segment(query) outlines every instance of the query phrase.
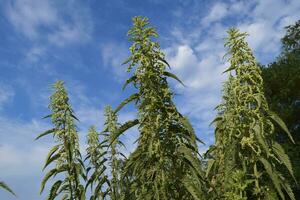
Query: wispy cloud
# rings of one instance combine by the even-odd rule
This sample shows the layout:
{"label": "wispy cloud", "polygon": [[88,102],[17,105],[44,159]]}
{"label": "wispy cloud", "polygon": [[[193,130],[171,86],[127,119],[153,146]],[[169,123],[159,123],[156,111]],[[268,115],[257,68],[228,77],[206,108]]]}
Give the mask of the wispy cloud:
{"label": "wispy cloud", "polygon": [[0,115],[0,128],[1,126],[0,135],[0,158],[1,162],[0,165],[1,177],[5,176],[6,177],[13,175],[17,173],[21,173],[25,176],[37,172],[33,169],[37,169],[42,166],[44,159],[43,159],[46,155],[46,150],[49,146],[49,140],[45,140],[41,142],[35,142],[34,139],[36,136],[49,128],[49,124],[36,120],[26,121],[6,118]]}
{"label": "wispy cloud", "polygon": [[63,46],[68,44],[85,42],[86,40],[90,39],[90,35],[92,30],[92,23],[87,8],[82,5],[79,5],[74,2],[63,5],[56,1],[42,0],[17,0],[15,1],[7,1],[5,13],[8,19],[15,28],[15,29],[23,34],[28,38],[33,41],[39,40],[46,41],[58,46]]}
{"label": "wispy cloud", "polygon": [[268,0],[264,1],[257,1],[253,8],[248,10],[248,20],[236,24],[241,30],[249,33],[248,41],[250,45],[257,53],[261,53],[260,58],[269,54],[275,55],[279,53],[280,49],[280,40],[283,36],[285,31],[284,27],[295,22],[296,20],[300,18],[299,9],[300,11],[300,5],[299,1],[295,0],[288,1],[280,0],[270,1],[272,0]]}
{"label": "wispy cloud", "polygon": [[1,110],[5,104],[12,100],[13,98],[15,93],[14,92],[13,88],[9,86],[2,84],[0,84],[0,112]]}
{"label": "wispy cloud", "polygon": [[27,61],[31,62],[29,63],[34,63],[38,61],[44,56],[46,52],[46,48],[41,46],[35,46],[33,47],[27,52],[25,57]]}
{"label": "wispy cloud", "polygon": [[[42,178],[43,173],[41,170],[44,163],[44,159],[51,144],[49,140],[45,139],[40,141],[33,141],[36,136],[49,128],[49,124],[34,119],[30,121],[26,121],[6,118],[7,117],[0,116],[0,161],[0,177],[8,183],[14,182],[10,185],[18,195],[22,193],[22,199],[40,199],[39,190],[39,184]],[[9,199],[12,197],[1,194],[4,199]],[[23,192],[32,190],[32,192]],[[21,183],[23,184],[16,184]]]}
{"label": "wispy cloud", "polygon": [[222,57],[221,57],[219,52],[212,52],[215,53],[204,58],[200,58],[192,47],[185,45],[180,45],[175,48],[175,54],[172,56],[167,54],[168,59],[175,72],[181,77],[188,87],[187,90],[211,89],[215,87],[215,83],[221,81],[222,79],[221,73],[225,68],[221,61],[222,61]]}
{"label": "wispy cloud", "polygon": [[[36,145],[28,150],[26,151],[17,147],[17,146],[6,145],[2,145],[0,148],[0,156],[1,160],[0,169],[2,172],[6,172],[0,176],[4,178],[7,177],[14,176],[18,175],[27,176],[33,175],[37,173],[42,174],[40,173],[44,163],[43,162],[48,152],[48,146]],[[23,164],[26,163],[26,165]]]}
{"label": "wispy cloud", "polygon": [[101,55],[103,63],[104,68],[109,70],[114,73],[119,81],[123,80],[126,75],[126,67],[121,65],[126,59],[127,58],[129,53],[129,49],[126,47],[124,43],[109,42],[102,45],[101,46]]}
{"label": "wispy cloud", "polygon": [[40,35],[40,28],[44,27],[48,25],[53,25],[57,23],[58,19],[56,10],[50,2],[46,0],[19,0],[15,1],[8,1],[7,6],[6,13],[8,18],[15,28],[21,32],[26,36],[31,39],[37,39]]}
{"label": "wispy cloud", "polygon": [[204,26],[206,26],[212,23],[212,22],[219,21],[224,17],[229,14],[229,12],[228,5],[224,3],[219,3],[219,2],[215,4],[214,4],[207,15],[201,21]]}

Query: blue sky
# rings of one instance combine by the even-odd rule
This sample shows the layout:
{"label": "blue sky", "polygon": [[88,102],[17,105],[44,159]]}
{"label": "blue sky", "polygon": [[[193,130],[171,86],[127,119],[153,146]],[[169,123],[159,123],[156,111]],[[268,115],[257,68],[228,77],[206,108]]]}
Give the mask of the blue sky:
{"label": "blue sky", "polygon": [[[284,34],[284,27],[295,22],[300,16],[300,1],[296,0],[213,1],[181,0],[122,0],[109,1],[105,0],[68,1],[56,0],[1,0],[0,5],[0,179],[8,183],[18,195],[20,200],[40,200],[45,194],[39,197],[39,186],[43,173],[41,169],[49,147],[53,144],[50,139],[33,141],[37,135],[51,126],[49,121],[40,119],[49,113],[47,108],[48,98],[51,93],[50,84],[60,79],[65,80],[75,112],[80,120],[79,129],[82,148],[84,148],[86,130],[91,125],[95,125],[101,130],[103,122],[102,110],[107,103],[115,106],[132,91],[121,91],[122,85],[127,76],[126,67],[119,65],[127,58],[129,44],[126,35],[128,29],[131,25],[131,18],[138,15],[147,16],[160,34],[159,41],[174,72],[187,84],[185,88],[172,81],[169,83],[176,94],[175,99],[180,111],[190,117],[199,137],[206,142],[207,146],[200,146],[200,151],[204,152],[208,145],[213,143],[213,131],[209,124],[215,115],[213,108],[220,102],[221,84],[227,78],[220,73],[229,65],[222,59],[225,52],[223,40],[229,27],[235,26],[249,33],[248,42],[253,49],[258,61],[264,64],[274,61],[280,51],[280,39]],[[121,137],[127,145],[126,154],[134,149],[133,142],[137,134],[134,130]],[[120,120],[124,121],[135,117],[134,109],[130,108],[120,113]],[[15,199],[0,190],[0,199],[7,200]]]}

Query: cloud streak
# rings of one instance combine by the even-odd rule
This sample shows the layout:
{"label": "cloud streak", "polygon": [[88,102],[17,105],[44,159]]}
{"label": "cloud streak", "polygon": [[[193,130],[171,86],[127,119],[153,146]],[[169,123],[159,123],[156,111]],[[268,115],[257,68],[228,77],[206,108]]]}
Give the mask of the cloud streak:
{"label": "cloud streak", "polygon": [[14,89],[13,91],[12,87],[6,85],[0,84],[0,111],[2,110],[5,104],[12,100],[15,94]]}
{"label": "cloud streak", "polygon": [[[60,47],[70,44],[77,43],[81,43],[89,40],[92,29],[92,24],[91,19],[88,13],[88,9],[82,5],[78,5],[74,3],[71,3],[64,5],[63,13],[60,7],[59,1],[39,0],[18,0],[14,1],[7,1],[5,13],[8,19],[17,31],[21,32],[25,36],[32,41],[43,40]],[[77,12],[74,12],[75,9],[81,9]]]}

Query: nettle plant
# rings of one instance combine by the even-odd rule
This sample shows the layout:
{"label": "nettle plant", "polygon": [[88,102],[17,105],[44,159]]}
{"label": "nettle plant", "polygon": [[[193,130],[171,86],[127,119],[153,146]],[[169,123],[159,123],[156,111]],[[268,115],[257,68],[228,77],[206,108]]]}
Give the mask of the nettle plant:
{"label": "nettle plant", "polygon": [[229,78],[224,88],[223,103],[218,106],[219,113],[214,122],[216,126],[216,145],[210,149],[210,153],[214,159],[209,160],[208,174],[211,173],[210,178],[214,189],[220,198],[241,200],[248,199],[286,199],[286,195],[291,199],[295,199],[294,195],[289,184],[283,176],[277,169],[279,165],[284,165],[292,177],[293,175],[292,166],[289,158],[280,144],[273,140],[274,126],[276,124],[280,126],[287,134],[292,142],[293,140],[284,122],[274,113],[270,111],[264,95],[263,86],[263,80],[261,76],[261,71],[245,39],[247,33],[241,33],[236,29],[232,28],[228,32],[229,35],[225,45],[228,49],[228,53],[230,66],[225,72],[230,72]]}
{"label": "nettle plant", "polygon": [[77,119],[74,114],[70,104],[67,92],[64,86],[64,81],[58,81],[53,85],[54,93],[51,95],[49,108],[52,113],[44,118],[51,118],[53,128],[39,135],[36,139],[38,139],[47,135],[52,135],[56,144],[48,153],[44,167],[44,169],[50,166],[55,167],[47,173],[44,178],[41,185],[41,192],[43,192],[45,185],[51,177],[53,178],[62,173],[62,178],[53,183],[51,187],[50,192],[47,198],[49,200],[59,198],[69,200],[85,200],[85,189],[81,182],[81,181],[86,179],[85,167],[79,150],[78,135],[75,123]]}
{"label": "nettle plant", "polygon": [[[107,161],[107,142],[108,142],[105,138],[103,134],[98,133],[95,126],[90,126],[87,137],[87,144],[88,146],[86,150],[87,154],[85,160],[88,161],[87,170],[87,174],[91,173],[87,176],[86,191],[89,187],[92,194],[91,195],[90,200],[103,200],[109,196],[110,189],[109,186],[110,185],[107,173],[107,169],[106,165]],[[100,137],[102,140],[101,142]]]}
{"label": "nettle plant", "polygon": [[[105,134],[106,140],[108,144],[108,158],[111,178],[110,179],[110,199],[113,200],[118,200],[122,198],[124,187],[124,182],[121,178],[121,163],[127,158],[117,149],[120,147],[125,145],[118,139],[120,138],[114,138],[115,134],[118,132],[120,124],[118,122],[118,117],[117,115],[110,106],[106,106],[105,109],[105,116],[106,120],[104,126],[105,124],[105,128],[103,132]],[[123,178],[126,179],[126,177]]]}
{"label": "nettle plant", "polygon": [[92,193],[90,200],[102,200],[106,199],[115,200],[121,199],[125,192],[126,184],[125,185],[126,176],[123,181],[121,178],[121,165],[126,158],[118,149],[119,147],[124,145],[119,139],[114,137],[115,134],[119,129],[118,117],[117,116],[110,106],[105,106],[105,117],[104,130],[98,134],[94,125],[89,130],[87,138],[88,143],[86,160],[88,161],[87,172],[91,172],[91,175],[89,175],[87,180],[86,189],[89,187]]}
{"label": "nettle plant", "polygon": [[[287,180],[279,171],[279,167],[285,166],[287,172],[293,177],[292,164],[280,144],[273,139],[275,125],[280,127],[285,131],[292,142],[294,142],[284,122],[274,113],[269,108],[264,93],[261,71],[245,39],[247,33],[241,33],[235,28],[229,30],[225,46],[228,50],[227,56],[230,66],[225,72],[229,73],[229,79],[224,83],[222,103],[217,106],[218,115],[213,122],[215,126],[215,143],[206,154],[206,159],[202,162],[199,155],[197,142],[201,142],[197,137],[188,119],[179,112],[173,101],[173,94],[168,83],[168,78],[172,78],[182,83],[177,76],[167,71],[168,64],[158,42],[154,41],[158,36],[155,29],[149,25],[149,19],[141,17],[133,17],[133,26],[128,32],[129,39],[132,43],[130,50],[131,54],[125,63],[131,76],[125,83],[124,87],[131,85],[135,92],[125,100],[114,110],[108,105],[105,109],[105,120],[103,131],[99,133],[93,125],[89,130],[87,136],[86,158],[83,162],[79,149],[78,132],[75,124],[77,120],[71,107],[63,81],[57,81],[53,86],[54,92],[51,96],[49,108],[52,113],[45,117],[51,119],[53,128],[39,135],[37,139],[49,135],[53,136],[55,146],[49,151],[44,168],[53,167],[45,176],[41,185],[41,193],[50,179],[54,178],[47,199],[84,200],[88,198],[92,200],[192,200],[246,200],[254,199],[258,200],[295,199],[293,192]],[[127,158],[119,151],[119,147],[124,146],[118,137],[135,125],[138,130],[137,148]],[[136,119],[130,120],[122,124],[118,123],[118,114],[128,103],[134,103],[137,111]],[[13,193],[4,183],[0,181],[0,187]]]}
{"label": "nettle plant", "polygon": [[128,71],[134,73],[126,82],[124,88],[130,83],[137,91],[122,103],[116,110],[117,113],[122,107],[131,102],[135,102],[138,113],[137,119],[128,122],[121,126],[118,134],[122,133],[133,126],[138,125],[139,135],[137,149],[131,154],[126,162],[124,174],[128,171],[132,171],[132,179],[130,188],[136,199],[193,199],[195,186],[201,186],[202,175],[200,161],[197,155],[198,151],[196,141],[197,139],[193,129],[187,118],[181,115],[178,111],[172,99],[173,95],[168,85],[167,78],[170,77],[182,82],[174,75],[166,71],[168,65],[158,43],[152,39],[158,37],[156,30],[150,26],[147,18],[135,17],[133,20],[133,26],[128,32],[132,45],[130,48],[131,55],[124,64],[128,64]]}

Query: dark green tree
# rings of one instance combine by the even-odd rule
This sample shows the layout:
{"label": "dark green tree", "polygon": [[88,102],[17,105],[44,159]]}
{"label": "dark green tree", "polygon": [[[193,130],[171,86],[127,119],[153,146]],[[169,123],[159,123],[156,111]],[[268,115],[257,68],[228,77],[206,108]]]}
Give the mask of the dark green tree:
{"label": "dark green tree", "polygon": [[[229,35],[226,41],[225,45],[228,49],[228,53],[230,66],[225,72],[230,72],[230,77],[224,90],[223,103],[218,107],[219,113],[214,122],[216,126],[216,145],[214,154],[216,159],[211,162],[209,169],[214,169],[224,177],[221,181],[221,197],[216,198],[232,200],[261,199],[286,199],[285,192],[291,199],[295,199],[294,195],[289,184],[286,179],[278,170],[279,166],[284,165],[291,175],[293,175],[292,166],[289,158],[280,144],[273,139],[275,123],[281,127],[287,134],[291,142],[293,140],[284,122],[274,113],[270,110],[264,95],[263,84],[263,80],[261,76],[261,71],[245,39],[247,33],[241,33],[235,28],[228,30]],[[226,167],[222,166],[224,163],[228,163]]]}
{"label": "dark green tree", "polygon": [[139,135],[138,141],[138,146],[126,161],[125,174],[130,171],[132,180],[130,188],[136,199],[143,199],[148,200],[157,199],[166,200],[179,199],[183,200],[194,199],[200,199],[202,194],[202,174],[200,161],[197,154],[198,152],[195,133],[187,118],[180,114],[172,100],[173,94],[170,90],[167,80],[170,77],[180,81],[175,75],[166,71],[167,63],[158,43],[152,39],[158,37],[156,30],[150,26],[147,18],[138,17],[134,17],[133,22],[134,26],[127,32],[133,45],[130,48],[131,55],[124,64],[128,64],[128,71],[133,73],[131,77],[126,81],[125,86],[130,84],[138,91],[122,103],[116,110],[117,113],[122,107],[131,102],[135,102],[136,107],[138,111],[137,119],[128,122],[119,127],[117,136],[133,126],[138,125]]}
{"label": "dark green tree", "polygon": [[69,102],[68,94],[64,86],[64,81],[57,81],[53,86],[54,92],[50,97],[50,103],[49,108],[52,113],[45,118],[51,118],[53,128],[39,135],[36,139],[46,136],[51,134],[57,144],[49,151],[45,162],[44,169],[53,163],[54,168],[47,173],[41,183],[41,192],[43,192],[45,185],[50,179],[55,177],[59,174],[63,175],[57,181],[52,184],[47,200],[52,200],[57,198],[61,198],[67,200],[85,200],[85,191],[84,187],[81,183],[81,179],[85,179],[85,169],[79,149],[78,136],[75,123],[76,118]]}
{"label": "dark green tree", "polygon": [[283,48],[285,56],[287,56],[291,54],[299,59],[300,55],[299,56],[300,50],[300,20],[299,20],[295,22],[295,24],[287,26],[286,29],[286,35],[282,38]]}

